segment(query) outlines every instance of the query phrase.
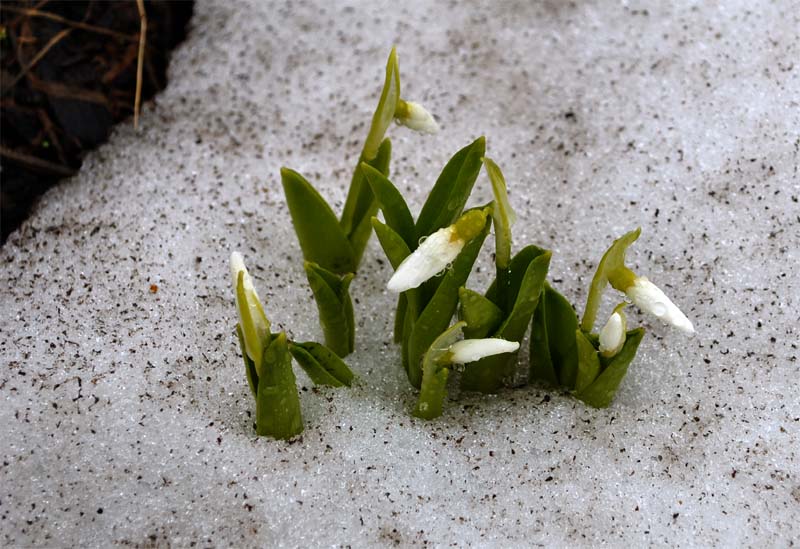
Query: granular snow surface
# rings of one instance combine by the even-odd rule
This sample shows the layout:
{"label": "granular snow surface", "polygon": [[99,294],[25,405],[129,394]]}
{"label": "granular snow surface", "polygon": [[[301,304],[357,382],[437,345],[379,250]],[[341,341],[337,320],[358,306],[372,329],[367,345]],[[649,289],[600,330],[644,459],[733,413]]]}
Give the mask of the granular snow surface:
{"label": "granular snow surface", "polygon": [[[798,328],[800,321],[800,11],[792,0],[708,2],[519,1],[515,2],[227,2],[198,1],[191,35],[172,60],[169,87],[143,113],[140,132],[122,124],[108,144],[88,156],[78,176],[49,192],[0,252],[0,439],[0,544],[7,547],[214,546],[262,547],[369,546],[789,546],[800,539],[800,399],[798,395]],[[614,238],[640,225],[643,233],[628,255],[631,266],[663,288],[693,321],[698,334],[691,338],[630,307],[629,323],[648,332],[611,408],[594,410],[560,391],[535,384],[489,396],[450,394],[443,417],[428,423],[409,416],[415,400],[391,337],[394,297],[384,289],[392,270],[373,237],[352,289],[358,326],[356,352],[347,360],[360,379],[353,389],[317,388],[297,369],[306,432],[288,444],[254,436],[252,403],[234,333],[235,313],[227,263],[231,250],[242,250],[274,324],[300,341],[322,338],[280,184],[280,165],[301,171],[339,211],[379,93],[386,55],[397,44],[404,96],[422,103],[436,115],[442,131],[426,137],[394,125],[392,178],[417,213],[443,164],[457,149],[486,134],[489,154],[504,170],[518,219],[514,229],[515,249],[531,242],[553,250],[550,279],[581,311],[598,258]],[[470,287],[484,290],[493,272],[489,238]],[[471,204],[490,199],[489,182],[481,174]],[[608,291],[604,315],[620,299]]]}

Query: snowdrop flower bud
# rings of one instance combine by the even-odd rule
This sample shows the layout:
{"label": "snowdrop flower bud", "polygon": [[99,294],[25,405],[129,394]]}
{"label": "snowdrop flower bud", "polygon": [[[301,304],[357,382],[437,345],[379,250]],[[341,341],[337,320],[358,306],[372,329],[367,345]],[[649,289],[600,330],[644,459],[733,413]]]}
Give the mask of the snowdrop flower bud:
{"label": "snowdrop flower bud", "polygon": [[482,210],[473,210],[464,214],[452,225],[438,230],[426,238],[413,253],[408,256],[399,266],[387,284],[387,288],[391,291],[399,293],[419,286],[424,282],[447,268],[456,258],[467,243],[480,233],[485,224],[487,212]]}
{"label": "snowdrop flower bud", "polygon": [[624,304],[616,308],[602,329],[599,334],[599,350],[602,356],[609,358],[617,354],[623,346],[626,340],[626,335],[627,325],[626,318],[622,310]]}
{"label": "snowdrop flower bud", "polygon": [[438,125],[431,114],[421,105],[415,102],[400,99],[395,112],[395,118],[398,123],[418,132],[432,134],[437,133],[439,129]]}
{"label": "snowdrop flower bud", "polygon": [[442,359],[452,364],[464,364],[477,361],[485,357],[499,354],[515,352],[519,347],[519,343],[497,338],[487,338],[483,339],[468,339],[457,342],[449,347],[449,351]]}
{"label": "snowdrop flower bud", "polygon": [[634,278],[632,284],[623,290],[627,295],[638,307],[687,333],[695,333],[692,323],[674,303],[665,295],[663,291],[643,276]]}
{"label": "snowdrop flower bud", "polygon": [[[270,336],[270,324],[265,314],[260,300],[248,271],[245,266],[242,254],[238,252],[233,252],[230,257],[230,267],[240,324],[244,333],[244,337],[247,353],[251,360],[260,365],[264,340]],[[238,281],[241,272],[244,302],[242,302],[241,296],[238,291]]]}

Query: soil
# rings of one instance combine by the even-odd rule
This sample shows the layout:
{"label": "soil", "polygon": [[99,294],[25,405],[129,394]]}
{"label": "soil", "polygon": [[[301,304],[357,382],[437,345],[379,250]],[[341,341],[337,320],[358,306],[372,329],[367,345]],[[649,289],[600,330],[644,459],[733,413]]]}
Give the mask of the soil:
{"label": "soil", "polygon": [[[1,131],[0,142],[0,208],[1,242],[24,221],[37,197],[60,180],[75,174],[80,167],[83,155],[106,140],[113,125],[130,117],[134,113],[141,19],[136,0],[105,2],[97,1],[39,1],[2,2],[0,9]],[[166,71],[171,50],[185,38],[195,2],[144,1],[147,27],[142,69],[141,102],[147,100],[166,86]]]}

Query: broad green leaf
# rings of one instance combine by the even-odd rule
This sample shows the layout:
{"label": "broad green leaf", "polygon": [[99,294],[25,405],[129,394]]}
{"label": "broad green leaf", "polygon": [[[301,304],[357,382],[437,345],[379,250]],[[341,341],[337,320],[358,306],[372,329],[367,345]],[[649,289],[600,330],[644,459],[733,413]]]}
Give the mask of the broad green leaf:
{"label": "broad green leaf", "polygon": [[352,247],[330,207],[314,188],[298,173],[287,168],[281,168],[281,174],[283,187],[293,224],[305,259],[318,264],[324,268],[337,273],[354,272],[356,267],[354,253]]}
{"label": "broad green leaf", "polygon": [[446,385],[449,374],[449,368],[440,364],[439,359],[447,353],[449,348],[458,338],[466,323],[462,321],[452,326],[433,339],[423,358],[422,367],[422,379],[418,402],[413,411],[413,415],[420,418],[429,420],[438,417],[442,414],[443,401],[446,396]]}
{"label": "broad green leaf", "polygon": [[555,386],[559,385],[574,386],[577,367],[577,355],[575,333],[578,327],[578,321],[574,310],[564,296],[545,283],[541,297],[533,318],[530,341],[530,380],[541,380]]}
{"label": "broad green leaf", "polygon": [[464,333],[465,338],[470,339],[477,339],[486,337],[500,326],[502,319],[502,311],[492,302],[481,294],[462,287],[459,291],[460,313],[460,319],[466,322]]}
{"label": "broad green leaf", "polygon": [[291,356],[289,352],[285,333],[281,332],[272,341],[263,353],[261,369],[264,373],[259,378],[256,401],[256,431],[259,436],[268,436],[278,439],[289,439],[303,431],[303,423],[295,377],[291,365]]}
{"label": "broad green leaf", "polygon": [[415,322],[408,344],[408,355],[409,377],[413,386],[418,387],[421,380],[421,363],[423,355],[430,346],[433,340],[447,328],[456,310],[458,302],[458,289],[464,285],[491,226],[491,220],[487,218],[482,231],[477,236],[467,243],[454,262],[451,268],[446,271],[434,295],[424,307]]}
{"label": "broad green leaf", "polygon": [[579,393],[595,381],[600,372],[600,359],[597,351],[592,342],[588,340],[582,331],[579,328],[575,333],[577,353],[577,369],[576,382],[574,390]]}
{"label": "broad green leaf", "polygon": [[315,384],[337,387],[344,386],[350,386],[354,375],[347,365],[332,351],[323,345],[313,342],[295,343],[289,342],[289,350],[293,356]]}
{"label": "broad green leaf", "polygon": [[304,268],[317,305],[326,345],[341,357],[348,355],[354,350],[354,344],[355,326],[351,299],[349,293],[349,287],[354,275],[350,273],[340,276],[325,269],[314,263],[305,262]]}
{"label": "broad green leaf", "polygon": [[[378,203],[373,194],[360,167],[364,163],[368,164],[384,175],[388,177],[391,154],[391,144],[388,138],[382,142],[377,155],[374,159],[364,162],[364,158],[360,158],[353,175],[351,185],[340,222],[343,231],[347,236],[354,253],[354,263],[357,268],[360,263],[363,253],[371,234],[371,227],[370,218],[376,214],[378,209]],[[353,203],[351,208],[351,196],[355,197]]]}
{"label": "broad green leaf", "polygon": [[635,356],[644,334],[642,327],[627,332],[627,339],[619,353],[610,359],[595,381],[581,391],[577,393],[576,397],[592,407],[599,408],[608,407],[612,401],[622,380],[625,376],[629,366]]}
{"label": "broad green leaf", "polygon": [[361,168],[378,203],[379,208],[383,213],[386,223],[390,227],[401,236],[411,251],[417,247],[418,240],[412,216],[404,199],[392,182],[377,170],[366,164],[362,164]]}
{"label": "broad green leaf", "polygon": [[258,377],[255,364],[247,355],[244,338],[240,324],[237,323],[236,327],[236,331],[244,363],[247,380],[253,397],[255,398],[257,394],[258,381]]}
{"label": "broad green leaf", "polygon": [[472,143],[458,151],[445,166],[429,195],[420,213],[416,223],[416,234],[420,236],[427,236],[439,229],[451,225],[460,215],[467,201],[481,168],[483,156],[485,152],[485,137],[480,137]]}
{"label": "broad green leaf", "polygon": [[[521,342],[539,302],[549,266],[551,252],[543,251],[531,259],[518,285],[513,290],[514,305],[510,314],[506,317],[493,337],[497,337],[510,341]],[[460,383],[463,389],[488,393],[495,392],[507,384],[515,373],[518,353],[511,353],[487,357],[467,367]]]}
{"label": "broad green leaf", "polygon": [[639,236],[642,228],[637,228],[614,241],[602,257],[591,283],[581,324],[581,329],[586,333],[592,332],[597,313],[600,306],[603,292],[609,281],[610,277],[619,277],[628,278],[635,275],[625,266],[625,254],[627,249]]}
{"label": "broad green leaf", "polygon": [[371,160],[377,155],[379,146],[385,134],[393,119],[400,96],[400,74],[396,51],[393,47],[387,60],[384,83],[378,105],[374,113],[368,135],[363,148],[363,156],[365,160]]}

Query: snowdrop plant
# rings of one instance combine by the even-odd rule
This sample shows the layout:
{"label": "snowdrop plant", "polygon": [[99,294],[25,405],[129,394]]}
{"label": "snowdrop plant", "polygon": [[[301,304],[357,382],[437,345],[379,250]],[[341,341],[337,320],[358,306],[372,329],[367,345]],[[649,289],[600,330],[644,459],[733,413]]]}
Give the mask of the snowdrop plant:
{"label": "snowdrop plant", "polygon": [[[256,401],[256,433],[286,440],[302,431],[303,424],[292,363],[292,357],[316,385],[349,386],[355,376],[341,359],[355,349],[355,321],[349,289],[372,230],[395,271],[386,287],[398,295],[394,321],[394,342],[400,344],[401,363],[412,386],[420,390],[413,415],[428,420],[442,415],[450,372],[459,371],[461,390],[493,393],[516,385],[519,347],[530,326],[528,382],[540,381],[562,387],[589,406],[606,407],[611,403],[645,333],[641,328],[629,330],[624,308],[631,304],[688,333],[695,331],[691,322],[659,287],[625,266],[625,251],[640,235],[639,229],[621,236],[605,252],[592,279],[583,316],[580,322],[573,306],[546,281],[552,252],[530,244],[513,253],[512,227],[516,217],[510,203],[505,178],[499,166],[485,155],[485,137],[480,137],[457,152],[443,168],[415,221],[403,196],[389,178],[391,144],[385,135],[392,121],[423,133],[437,132],[438,124],[423,106],[401,98],[398,59],[393,48],[387,63],[383,88],[339,218],[303,175],[284,167],[280,172],[291,219],[305,260],[304,269],[316,302],[326,344],[291,341],[284,332],[274,333],[240,253],[231,255],[231,270],[239,319],[236,329],[250,389]],[[494,280],[483,294],[468,288],[467,281],[491,227],[494,231]],[[464,210],[481,169],[485,169],[493,191],[492,203]],[[615,307],[598,333],[593,332],[602,297],[609,285],[628,299]]]}
{"label": "snowdrop plant", "polygon": [[519,343],[496,338],[470,339],[456,341],[466,325],[465,321],[460,321],[446,330],[434,340],[424,356],[422,365],[423,375],[418,401],[412,414],[423,419],[434,419],[442,414],[443,402],[446,396],[446,386],[450,370],[457,366],[475,362],[485,358],[515,352],[519,347]]}
{"label": "snowdrop plant", "polygon": [[[484,295],[464,287],[459,288],[460,318],[466,322],[465,335],[469,338],[481,338],[490,337],[508,340],[518,343],[522,341],[538,303],[547,274],[551,257],[551,252],[532,245],[527,246],[512,257],[512,245],[511,226],[515,219],[515,214],[509,203],[505,179],[499,167],[489,158],[484,158],[483,162],[493,190],[492,217],[495,239],[495,262],[496,278]],[[493,393],[505,386],[513,386],[517,363],[516,353],[486,357],[466,367],[461,379],[461,386],[463,390]]]}
{"label": "snowdrop plant", "polygon": [[236,330],[245,367],[245,372],[251,392],[256,402],[256,431],[258,435],[281,439],[289,439],[303,431],[303,422],[292,364],[292,356],[316,385],[338,386],[351,385],[353,374],[345,363],[334,353],[321,344],[313,342],[297,343],[289,340],[284,332],[274,333],[270,331],[270,324],[241,254],[233,251],[230,260],[230,266],[239,321]]}
{"label": "snowdrop plant", "polygon": [[402,362],[410,382],[416,389],[422,385],[422,359],[432,343],[450,324],[458,304],[458,289],[465,284],[491,225],[491,208],[476,208],[462,213],[481,167],[481,159],[485,151],[485,139],[481,137],[457,152],[447,163],[433,187],[415,222],[405,201],[399,191],[386,176],[370,166],[362,164],[365,176],[376,198],[385,221],[372,217],[372,226],[385,253],[396,272],[391,280],[390,289],[399,293],[394,326],[394,340],[401,344]]}
{"label": "snowdrop plant", "polygon": [[401,98],[400,75],[396,52],[393,48],[387,62],[383,88],[361,153],[352,176],[346,201],[341,215],[338,219],[329,205],[309,182],[299,173],[287,168],[281,168],[281,179],[291,218],[306,262],[305,270],[317,304],[326,344],[340,356],[345,356],[354,350],[354,334],[355,326],[349,284],[357,270],[371,232],[371,219],[377,211],[377,201],[365,179],[364,165],[385,176],[389,174],[391,144],[385,134],[393,120],[414,130],[425,133],[435,133],[439,128],[432,116],[421,105]]}
{"label": "snowdrop plant", "polygon": [[626,294],[629,299],[644,310],[690,334],[694,331],[691,322],[664,293],[644,277],[639,277],[624,265],[626,249],[640,236],[640,228],[618,238],[606,252],[600,262],[591,283],[583,317],[579,325],[574,309],[564,297],[550,286],[546,285],[533,319],[530,343],[530,378],[565,387],[579,399],[592,407],[606,407],[610,404],[636,353],[644,334],[643,328],[627,330],[627,320],[623,312],[626,302],[616,307],[598,335],[592,332],[603,294],[608,285]]}

